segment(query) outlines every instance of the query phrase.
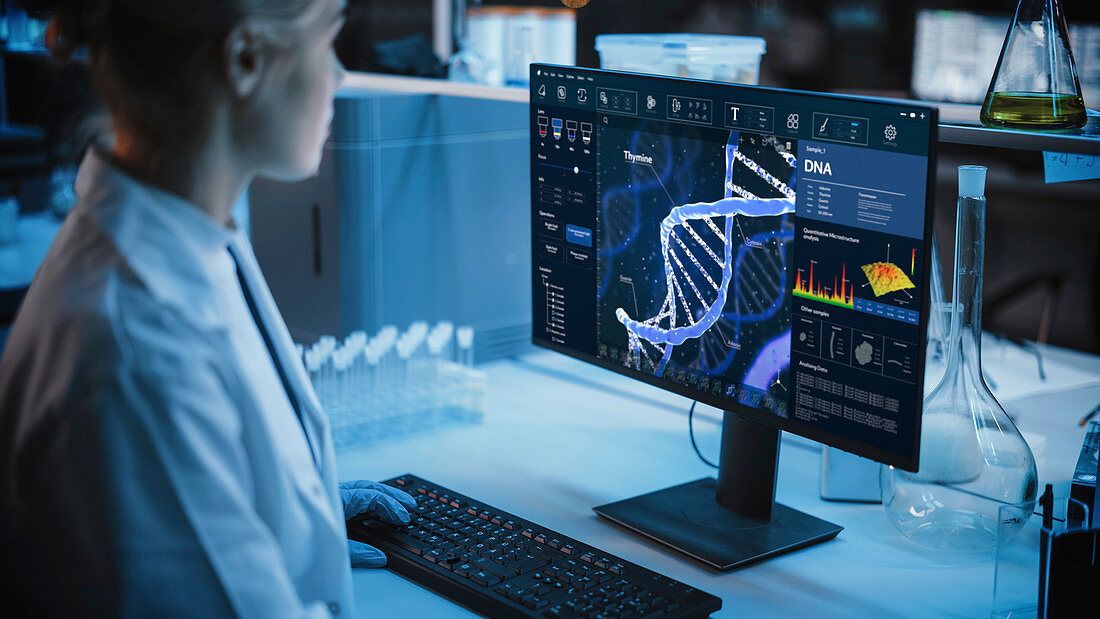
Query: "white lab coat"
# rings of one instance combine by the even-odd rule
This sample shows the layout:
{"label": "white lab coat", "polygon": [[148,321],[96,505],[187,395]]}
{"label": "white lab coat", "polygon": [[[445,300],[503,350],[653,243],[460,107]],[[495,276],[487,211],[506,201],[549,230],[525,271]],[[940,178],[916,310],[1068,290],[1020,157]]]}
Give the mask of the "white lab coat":
{"label": "white lab coat", "polygon": [[[37,274],[10,335],[0,366],[0,529],[10,533],[4,561],[27,595],[45,595],[57,611],[132,616],[323,616],[353,613],[349,558],[329,427],[244,235],[216,223],[190,203],[127,177],[94,148],[83,162],[77,182],[78,201]],[[303,412],[308,442],[245,301],[227,245],[232,246]]]}

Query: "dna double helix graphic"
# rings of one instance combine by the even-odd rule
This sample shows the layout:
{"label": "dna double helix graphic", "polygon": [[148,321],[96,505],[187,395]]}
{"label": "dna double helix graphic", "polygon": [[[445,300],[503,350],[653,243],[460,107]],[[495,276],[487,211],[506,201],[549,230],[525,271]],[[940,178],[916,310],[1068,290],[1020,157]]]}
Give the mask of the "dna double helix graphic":
{"label": "dna double helix graphic", "polygon": [[[726,197],[715,202],[703,202],[674,206],[660,225],[660,243],[665,279],[666,295],[656,315],[642,320],[632,318],[624,308],[616,308],[615,315],[628,333],[628,367],[658,375],[662,373],[675,347],[692,338],[700,338],[722,318],[731,282],[738,275],[736,312],[725,318],[742,319],[742,308],[751,315],[771,315],[782,296],[783,283],[775,264],[762,265],[768,258],[751,258],[769,235],[746,239],[741,232],[742,243],[734,257],[736,218],[778,216],[795,211],[795,190],[781,181],[739,150],[732,136],[727,151]],[[740,162],[784,197],[761,198],[734,182],[732,172],[734,162]],[[761,285],[742,274],[763,271],[770,294],[748,289],[750,284]],[[791,168],[796,166],[795,157],[772,144]],[[778,237],[776,243],[791,239]],[[782,233],[771,233],[771,239]],[[771,301],[761,301],[762,295]]]}

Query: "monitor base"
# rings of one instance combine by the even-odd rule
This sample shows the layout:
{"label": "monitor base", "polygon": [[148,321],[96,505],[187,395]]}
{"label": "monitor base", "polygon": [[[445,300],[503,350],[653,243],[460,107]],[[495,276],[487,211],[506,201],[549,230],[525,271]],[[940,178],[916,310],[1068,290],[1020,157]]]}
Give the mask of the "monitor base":
{"label": "monitor base", "polygon": [[760,520],[738,515],[720,506],[716,501],[717,479],[703,478],[698,480],[594,508],[597,514],[723,571],[739,567],[834,538],[844,528],[778,503],[773,504],[770,519]]}

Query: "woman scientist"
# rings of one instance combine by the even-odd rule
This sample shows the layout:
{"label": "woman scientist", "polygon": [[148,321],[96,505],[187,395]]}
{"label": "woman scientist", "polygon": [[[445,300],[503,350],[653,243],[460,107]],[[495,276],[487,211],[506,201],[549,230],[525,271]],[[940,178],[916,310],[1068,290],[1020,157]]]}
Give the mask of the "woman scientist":
{"label": "woman scientist", "polygon": [[[78,201],[41,266],[11,332],[0,370],[0,579],[34,614],[156,616],[324,616],[353,613],[346,518],[369,511],[391,521],[407,521],[415,502],[408,494],[369,482],[337,483],[330,429],[247,241],[232,219],[231,208],[254,176],[297,180],[316,173],[332,112],[332,97],[344,74],[331,46],[343,22],[343,0],[26,0],[27,10],[53,13],[46,39],[57,57],[86,47],[94,82],[113,122],[110,145],[92,148],[81,166],[76,186]],[[385,556],[360,544],[350,550],[353,563],[380,566]]]}

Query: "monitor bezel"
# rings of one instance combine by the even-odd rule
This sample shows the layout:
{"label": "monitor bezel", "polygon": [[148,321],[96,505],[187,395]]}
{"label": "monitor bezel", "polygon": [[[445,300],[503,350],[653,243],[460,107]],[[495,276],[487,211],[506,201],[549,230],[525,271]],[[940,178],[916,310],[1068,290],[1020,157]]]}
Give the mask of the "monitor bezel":
{"label": "monitor bezel", "polygon": [[[733,413],[754,421],[863,457],[915,473],[919,467],[921,425],[930,303],[930,285],[931,251],[923,251],[921,284],[924,288],[918,316],[919,339],[912,448],[908,457],[847,437],[833,433],[787,418],[778,417],[724,397],[703,393],[686,386],[605,360],[590,354],[548,341],[540,340],[532,329],[532,345],[552,351],[640,381],[663,390]],[[908,110],[922,110],[929,114],[928,154],[924,222],[924,244],[935,243],[933,231],[937,150],[938,108],[905,100],[784,89],[618,71],[546,64],[530,64],[529,106],[537,105],[534,93],[537,71],[557,70],[582,74],[628,76],[645,80],[701,84],[733,90],[746,90],[762,93],[819,97],[844,102],[855,102],[904,107]],[[535,143],[531,140],[531,161],[535,160]],[[533,197],[533,178],[529,194]]]}

